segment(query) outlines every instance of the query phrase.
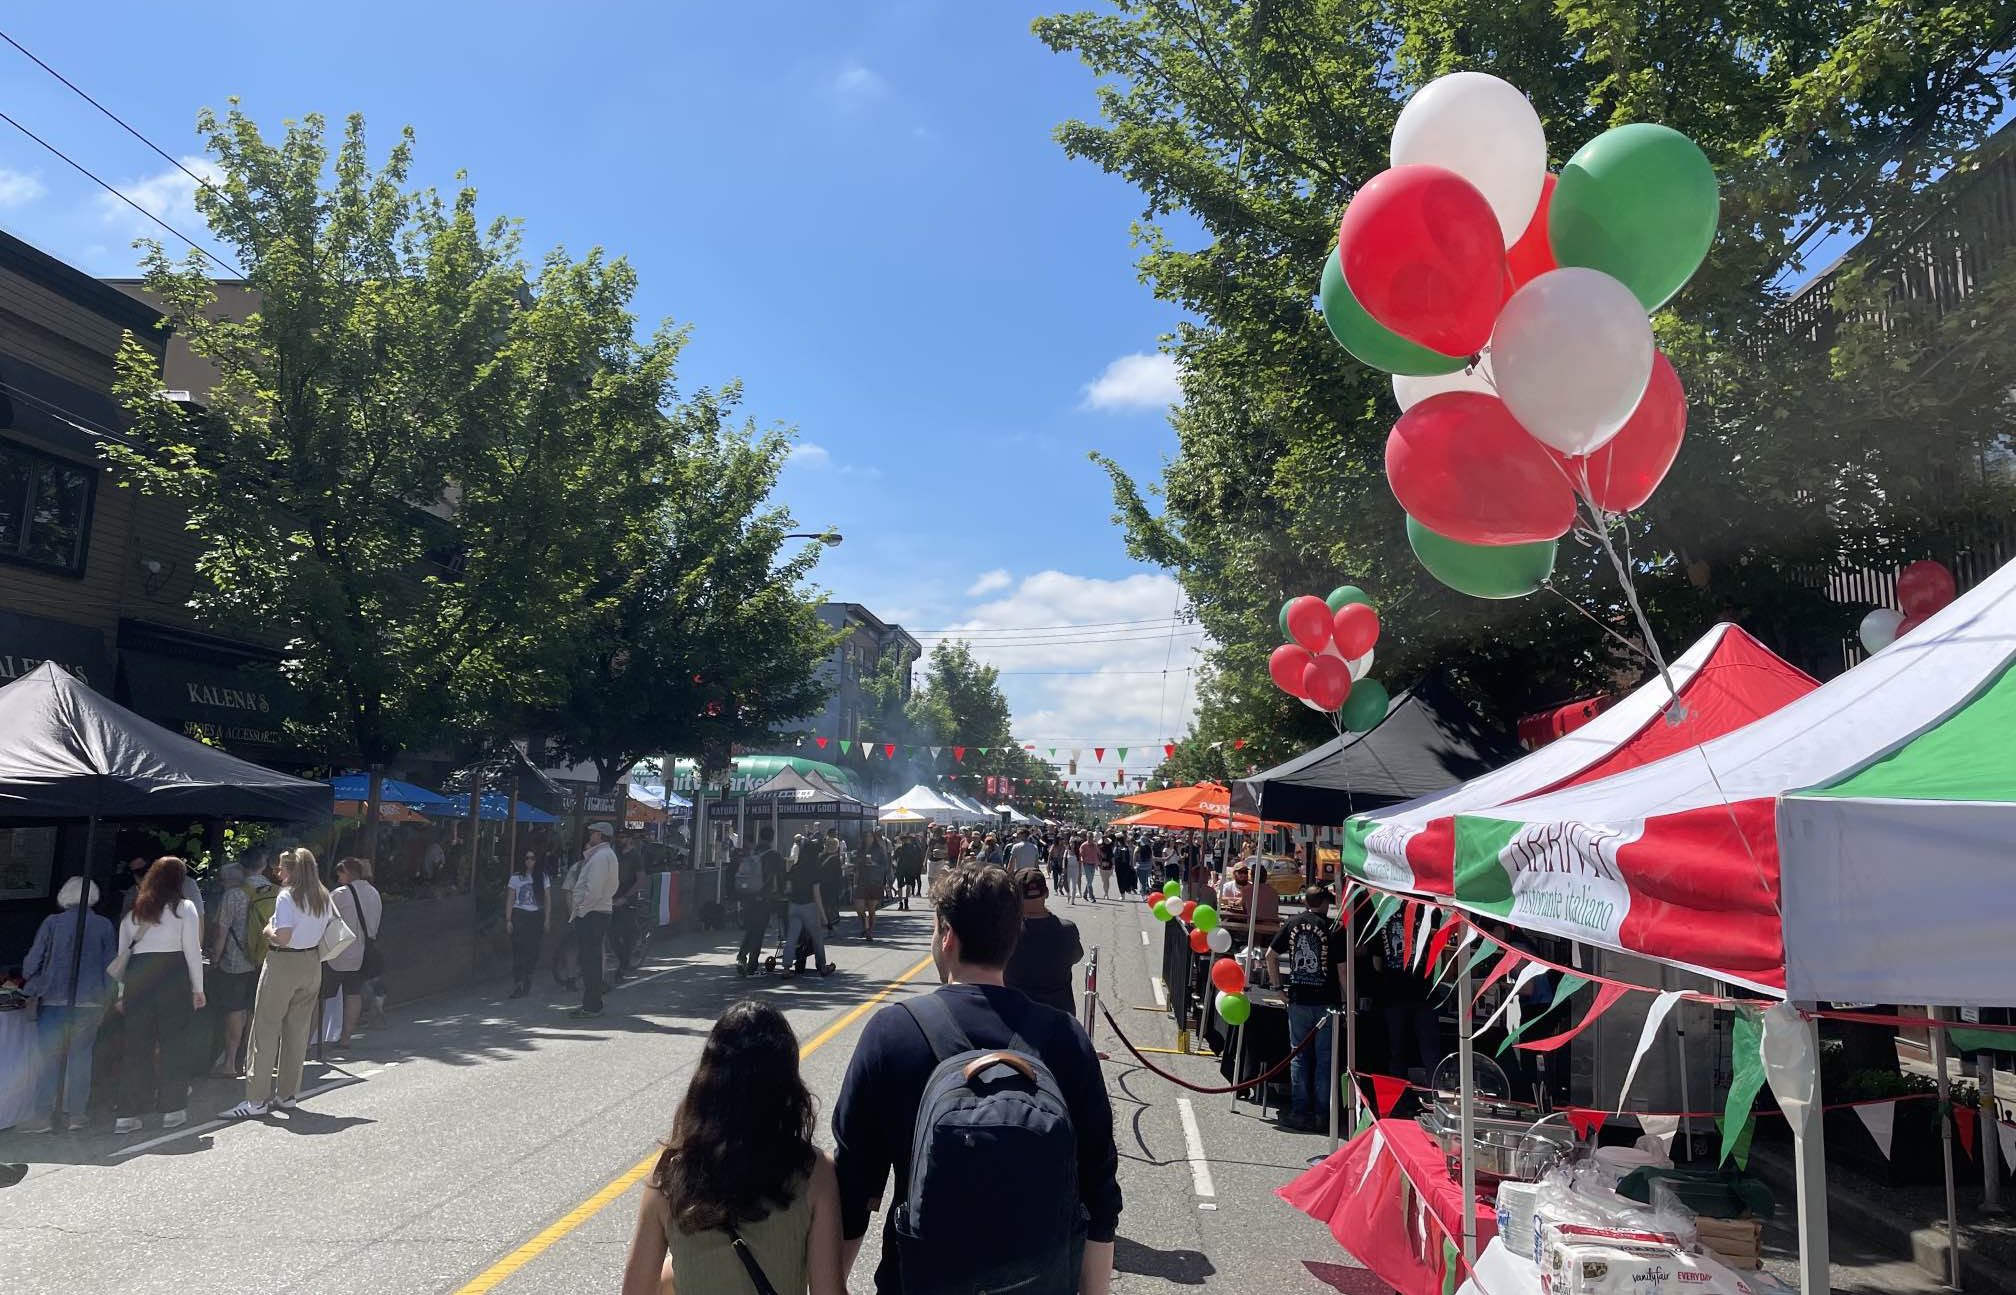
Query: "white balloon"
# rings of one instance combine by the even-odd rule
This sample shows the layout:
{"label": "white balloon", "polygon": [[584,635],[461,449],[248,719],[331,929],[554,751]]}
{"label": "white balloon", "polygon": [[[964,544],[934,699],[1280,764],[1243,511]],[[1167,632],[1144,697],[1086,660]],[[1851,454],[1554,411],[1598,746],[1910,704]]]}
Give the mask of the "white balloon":
{"label": "white balloon", "polygon": [[1395,374],[1392,378],[1392,388],[1400,411],[1404,413],[1417,403],[1434,395],[1455,391],[1470,391],[1493,395],[1497,394],[1490,358],[1484,355],[1474,366],[1450,374],[1430,376],[1414,376]]}
{"label": "white balloon", "polygon": [[1213,929],[1207,936],[1207,944],[1210,950],[1217,953],[1224,953],[1230,950],[1232,940],[1231,933],[1222,925]]}
{"label": "white balloon", "polygon": [[1337,646],[1334,639],[1326,644],[1323,650],[1315,655],[1332,657],[1341,661],[1346,660]]}
{"label": "white balloon", "polygon": [[1369,672],[1374,660],[1374,650],[1369,648],[1366,653],[1357,658],[1347,661],[1347,667],[1354,682],[1362,678]]}
{"label": "white balloon", "polygon": [[1412,96],[1399,116],[1391,138],[1391,165],[1425,164],[1443,167],[1462,176],[1480,191],[1493,209],[1508,247],[1525,232],[1538,206],[1547,166],[1547,147],[1543,127],[1531,103],[1518,89],[1500,78],[1479,72],[1457,72],[1433,80]]}
{"label": "white balloon", "polygon": [[1297,700],[1306,707],[1318,713],[1327,715],[1332,713],[1306,697],[1298,697]]}
{"label": "white balloon", "polygon": [[1860,639],[1866,650],[1872,654],[1878,653],[1895,641],[1905,617],[1901,611],[1887,608],[1878,608],[1865,615],[1860,624]]}
{"label": "white balloon", "polygon": [[1536,439],[1565,455],[1585,455],[1603,446],[1628,420],[1647,390],[1655,349],[1649,322],[1635,294],[1617,279],[1594,269],[1571,267],[1543,273],[1519,289],[1501,311],[1490,343],[1498,393],[1517,421]]}

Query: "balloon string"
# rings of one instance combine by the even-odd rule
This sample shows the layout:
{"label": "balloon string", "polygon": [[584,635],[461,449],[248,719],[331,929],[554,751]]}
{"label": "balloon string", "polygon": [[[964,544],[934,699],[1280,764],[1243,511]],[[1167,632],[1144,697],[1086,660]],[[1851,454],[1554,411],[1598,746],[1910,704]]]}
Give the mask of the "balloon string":
{"label": "balloon string", "polygon": [[1629,651],[1651,663],[1652,659],[1642,646],[1605,623],[1550,582],[1544,583],[1541,587],[1554,594],[1575,611],[1587,619]]}
{"label": "balloon string", "polygon": [[[1589,501],[1589,507],[1596,521],[1596,538],[1615,570],[1627,603],[1635,618],[1644,642],[1647,657],[1654,663],[1675,704],[1679,705],[1678,690],[1641,603],[1628,564],[1620,554],[1610,532],[1609,515]],[[1581,471],[1586,502],[1588,487],[1586,461]]]}

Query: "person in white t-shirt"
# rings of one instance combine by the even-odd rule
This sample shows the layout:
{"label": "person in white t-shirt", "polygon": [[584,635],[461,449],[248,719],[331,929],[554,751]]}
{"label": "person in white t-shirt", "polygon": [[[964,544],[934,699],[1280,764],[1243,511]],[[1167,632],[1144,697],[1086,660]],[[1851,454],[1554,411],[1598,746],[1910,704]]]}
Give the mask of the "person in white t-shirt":
{"label": "person in white t-shirt", "polygon": [[372,869],[368,860],[351,856],[338,862],[336,874],[339,885],[331,894],[331,901],[357,938],[348,948],[327,963],[324,975],[343,992],[343,1021],[339,1047],[350,1046],[367,993],[366,950],[382,931],[383,900],[371,881]]}
{"label": "person in white t-shirt", "polygon": [[135,890],[133,906],[121,921],[115,966],[121,986],[117,1007],[124,1017],[122,1041],[124,1059],[114,1130],[121,1135],[140,1131],[142,1116],[159,1111],[164,1129],[187,1123],[188,1070],[177,1055],[189,1031],[191,1015],[205,1005],[201,944],[202,922],[197,908],[181,894],[188,867],[182,859],[166,855],[151,863]]}
{"label": "person in white t-shirt", "polygon": [[319,1005],[321,974],[320,943],[329,922],[339,915],[318,873],[314,853],[304,847],[281,852],[278,866],[283,885],[268,930],[268,950],[256,992],[245,1100],[224,1113],[225,1118],[241,1119],[264,1115],[274,1106],[295,1108],[311,1027]]}

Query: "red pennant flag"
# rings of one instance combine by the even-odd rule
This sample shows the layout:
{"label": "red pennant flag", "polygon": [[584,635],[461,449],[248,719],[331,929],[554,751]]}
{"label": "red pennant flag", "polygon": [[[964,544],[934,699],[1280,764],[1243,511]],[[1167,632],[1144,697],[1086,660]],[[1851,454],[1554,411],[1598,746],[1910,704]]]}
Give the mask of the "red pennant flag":
{"label": "red pennant flag", "polygon": [[1607,1112],[1577,1108],[1569,1108],[1565,1113],[1568,1122],[1578,1138],[1584,1140],[1592,1139],[1605,1123],[1607,1116]]}
{"label": "red pennant flag", "polygon": [[1406,1080],[1397,1077],[1374,1074],[1368,1077],[1373,1090],[1375,1111],[1382,1119],[1390,1114],[1409,1087]]}
{"label": "red pennant flag", "polygon": [[1525,960],[1526,955],[1517,950],[1507,949],[1499,960],[1478,984],[1478,988],[1469,1010],[1474,1014],[1477,1004],[1486,992],[1504,976],[1508,974],[1520,963]]}
{"label": "red pennant flag", "polygon": [[816,745],[819,749],[823,750],[828,746],[829,738],[821,736],[815,738]]}
{"label": "red pennant flag", "polygon": [[1175,749],[1175,744],[1171,743],[1165,743],[1163,747],[1165,754],[1165,758],[1173,757]]}
{"label": "red pennant flag", "polygon": [[896,745],[884,743],[883,748],[886,757],[893,760],[896,754]]}
{"label": "red pennant flag", "polygon": [[1963,1149],[1970,1159],[1974,1157],[1974,1147],[1977,1134],[1977,1120],[1978,1112],[1976,1108],[1956,1105],[1952,1108],[1958,1137]]}
{"label": "red pennant flag", "polygon": [[1564,1032],[1547,1038],[1516,1043],[1514,1047],[1527,1052],[1550,1052],[1558,1049],[1574,1038],[1606,1012],[1629,989],[1626,985],[1600,982],[1597,995],[1580,1021]]}
{"label": "red pennant flag", "polygon": [[1430,968],[1436,966],[1442,953],[1458,928],[1460,924],[1453,916],[1431,937],[1426,953],[1424,968]]}
{"label": "red pennant flag", "polygon": [[1246,744],[1246,738],[1234,739],[1233,746],[1235,750],[1243,749]]}
{"label": "red pennant flag", "polygon": [[1094,747],[1095,757],[1095,763],[1103,760],[1103,757],[1105,748],[1101,747]]}
{"label": "red pennant flag", "polygon": [[1418,906],[1410,902],[1404,904],[1403,935],[1403,958],[1410,957],[1415,946],[1415,938]]}
{"label": "red pennant flag", "polygon": [[962,746],[954,746],[952,749],[956,760],[963,763],[964,754],[966,749]]}

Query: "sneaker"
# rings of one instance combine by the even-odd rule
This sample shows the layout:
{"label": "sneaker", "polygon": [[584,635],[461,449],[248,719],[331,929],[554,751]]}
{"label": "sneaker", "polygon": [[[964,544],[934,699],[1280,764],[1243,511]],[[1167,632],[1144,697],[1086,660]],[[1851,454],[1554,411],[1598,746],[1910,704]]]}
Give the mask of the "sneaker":
{"label": "sneaker", "polygon": [[601,1009],[590,1010],[584,1007],[577,1007],[570,1010],[568,1014],[571,1019],[594,1019],[603,1017],[606,1013]]}
{"label": "sneaker", "polygon": [[51,1133],[54,1129],[54,1124],[52,1120],[44,1118],[23,1122],[14,1126],[14,1132],[30,1134]]}
{"label": "sneaker", "polygon": [[161,1126],[164,1130],[181,1127],[188,1123],[188,1113],[186,1109],[164,1113],[161,1122]]}
{"label": "sneaker", "polygon": [[113,1131],[116,1135],[126,1135],[139,1132],[141,1128],[141,1121],[136,1117],[120,1117],[115,1120]]}
{"label": "sneaker", "polygon": [[70,1118],[67,1124],[68,1131],[76,1132],[83,1131],[89,1128],[89,1117],[84,1115],[78,1115]]}
{"label": "sneaker", "polygon": [[834,974],[837,970],[837,964],[827,963],[818,970],[821,977],[826,977]]}
{"label": "sneaker", "polygon": [[279,1099],[275,1105],[282,1109],[293,1110],[298,1107],[298,1096],[291,1096]]}
{"label": "sneaker", "polygon": [[221,1113],[221,1118],[230,1119],[244,1119],[261,1117],[268,1113],[269,1107],[267,1103],[247,1100]]}

